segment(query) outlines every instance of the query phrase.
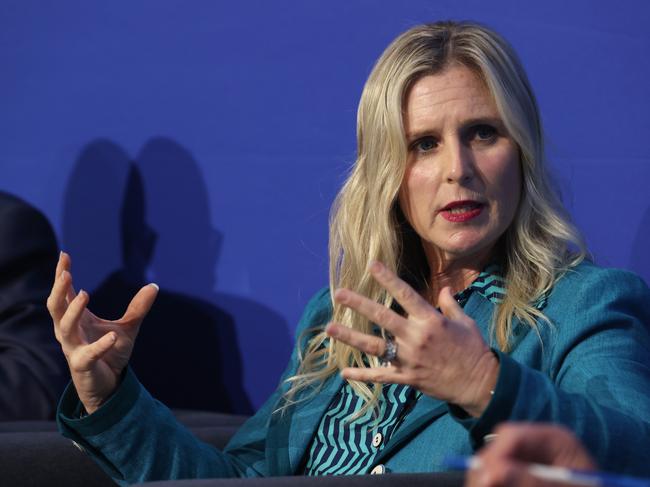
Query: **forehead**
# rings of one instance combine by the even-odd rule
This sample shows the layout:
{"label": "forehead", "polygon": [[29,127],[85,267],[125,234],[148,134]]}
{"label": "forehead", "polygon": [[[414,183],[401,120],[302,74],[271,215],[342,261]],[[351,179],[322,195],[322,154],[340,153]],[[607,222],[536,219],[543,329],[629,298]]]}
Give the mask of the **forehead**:
{"label": "forehead", "polygon": [[466,120],[477,118],[500,118],[496,105],[484,82],[472,71],[468,68],[463,66],[452,66],[440,73],[421,77],[413,84],[407,93],[404,109],[404,122],[407,133],[430,129],[443,129],[448,125],[454,123],[461,123]]}

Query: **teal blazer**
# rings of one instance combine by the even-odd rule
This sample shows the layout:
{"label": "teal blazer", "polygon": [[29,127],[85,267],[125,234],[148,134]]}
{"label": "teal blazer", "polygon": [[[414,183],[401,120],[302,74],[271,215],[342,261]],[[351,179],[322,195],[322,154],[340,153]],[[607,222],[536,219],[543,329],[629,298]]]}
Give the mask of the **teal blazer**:
{"label": "teal blazer", "polygon": [[[552,324],[540,323],[537,332],[518,322],[514,328],[511,352],[499,352],[500,371],[493,398],[481,418],[466,417],[460,409],[432,397],[422,396],[375,460],[389,472],[431,472],[444,470],[443,459],[450,454],[470,455],[481,446],[484,437],[501,421],[553,422],[566,425],[578,435],[600,465],[607,470],[650,476],[648,449],[650,442],[650,293],[643,280],[625,271],[603,269],[585,262],[563,276],[541,306]],[[277,411],[286,388],[284,382],[254,416],[244,424],[222,452],[199,441],[141,386],[129,369],[113,397],[95,413],[77,420],[81,407],[73,387],[68,385],[59,405],[58,420],[62,433],[82,446],[117,482],[125,484],[160,479],[250,476],[272,476],[301,474],[303,459],[324,412],[343,383],[339,376],[332,377],[318,390],[303,391],[298,402],[282,412]],[[305,329],[326,325],[331,315],[331,293],[325,288],[310,301],[296,331],[299,339]],[[478,293],[471,294],[464,311],[475,320],[488,343],[494,305]],[[298,349],[305,346],[306,338],[300,339],[282,379],[295,374],[299,363]]]}

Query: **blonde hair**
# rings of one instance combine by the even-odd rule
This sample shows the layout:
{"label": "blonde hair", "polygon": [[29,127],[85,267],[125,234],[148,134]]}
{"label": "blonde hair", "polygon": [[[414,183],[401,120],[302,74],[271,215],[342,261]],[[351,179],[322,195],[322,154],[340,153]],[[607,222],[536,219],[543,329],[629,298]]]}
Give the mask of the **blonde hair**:
{"label": "blonde hair", "polygon": [[[538,321],[547,319],[535,304],[546,296],[561,275],[584,258],[585,252],[582,237],[573,225],[551,187],[546,173],[542,129],[537,104],[526,75],[514,51],[502,37],[481,25],[465,22],[440,22],[415,27],[402,34],[391,43],[376,63],[365,85],[358,108],[357,129],[357,159],[332,208],[330,226],[330,289],[349,288],[387,306],[394,304],[392,299],[366,271],[370,260],[381,261],[417,289],[427,285],[429,270],[419,238],[403,216],[397,200],[406,165],[407,151],[403,121],[403,103],[410,86],[424,75],[439,73],[452,63],[470,68],[485,83],[492,95],[507,130],[519,149],[522,178],[522,195],[512,224],[501,238],[497,250],[506,283],[505,299],[496,308],[491,334],[499,348],[507,351],[514,321],[519,320],[537,330]],[[370,367],[379,365],[377,359],[335,340],[329,340],[322,330],[316,330],[304,351],[298,373],[288,379],[289,387],[284,399],[291,403],[297,392],[307,386],[320,384],[344,367]],[[372,333],[372,324],[364,317],[334,302],[332,320],[365,333]],[[376,405],[382,387],[351,381],[350,386],[367,401],[355,418]]]}

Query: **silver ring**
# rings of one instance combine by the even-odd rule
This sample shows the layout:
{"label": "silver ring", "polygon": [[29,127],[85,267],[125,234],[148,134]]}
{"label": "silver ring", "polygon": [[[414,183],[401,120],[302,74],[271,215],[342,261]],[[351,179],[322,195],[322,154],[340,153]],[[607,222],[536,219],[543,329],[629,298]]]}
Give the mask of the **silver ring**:
{"label": "silver ring", "polygon": [[380,362],[382,366],[390,366],[392,362],[396,360],[397,354],[397,345],[393,337],[387,334],[385,338],[385,350],[383,354],[379,358]]}

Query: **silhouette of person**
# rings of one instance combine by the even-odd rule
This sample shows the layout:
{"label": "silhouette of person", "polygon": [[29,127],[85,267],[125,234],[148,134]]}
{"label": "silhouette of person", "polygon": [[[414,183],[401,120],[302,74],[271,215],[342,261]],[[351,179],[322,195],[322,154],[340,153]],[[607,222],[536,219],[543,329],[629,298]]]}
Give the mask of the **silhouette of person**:
{"label": "silhouette of person", "polygon": [[[257,397],[268,397],[273,391],[290,355],[293,340],[285,321],[279,314],[266,306],[247,298],[218,291],[215,271],[224,238],[213,228],[207,189],[198,165],[191,153],[172,139],[165,137],[156,137],[147,141],[137,156],[137,165],[141,172],[149,205],[147,209],[147,220],[156,235],[156,249],[150,264],[148,278],[144,283],[154,281],[163,289],[184,293],[208,302],[229,315],[235,326],[221,322],[217,327],[221,349],[211,349],[221,360],[224,384],[229,393],[235,412],[250,412],[254,409],[242,387],[243,382],[255,385]],[[242,358],[242,350],[247,352]]]}
{"label": "silhouette of person", "polygon": [[[206,188],[191,153],[170,139],[159,137],[146,142],[134,163],[118,145],[106,140],[97,140],[87,145],[80,155],[68,186],[65,220],[66,238],[73,235],[76,240],[66,247],[75,260],[75,276],[81,272],[85,282],[93,283],[90,306],[93,311],[108,318],[126,307],[134,292],[147,282],[154,279],[161,288],[155,303],[141,328],[130,364],[143,384],[160,400],[170,407],[180,409],[194,409],[249,414],[253,408],[243,387],[242,366],[237,330],[258,332],[261,345],[270,333],[283,344],[272,351],[260,346],[264,353],[289,354],[291,341],[282,318],[268,308],[247,299],[215,293],[214,271],[221,246],[222,236],[211,224]],[[276,355],[269,361],[272,365],[261,372],[270,376],[269,389],[273,387],[281,373],[282,359]],[[93,254],[118,263],[110,268],[93,258]],[[93,189],[103,185],[99,198]],[[117,236],[107,235],[110,225]]]}

